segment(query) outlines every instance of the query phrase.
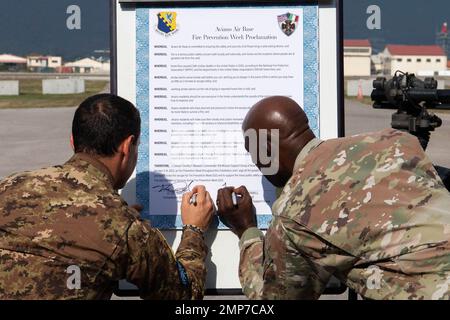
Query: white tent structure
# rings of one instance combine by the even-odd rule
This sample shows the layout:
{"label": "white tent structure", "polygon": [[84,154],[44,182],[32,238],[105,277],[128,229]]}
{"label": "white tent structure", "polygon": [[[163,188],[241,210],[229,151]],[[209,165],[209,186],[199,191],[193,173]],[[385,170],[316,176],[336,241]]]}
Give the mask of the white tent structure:
{"label": "white tent structure", "polygon": [[73,68],[73,72],[80,73],[108,73],[110,70],[110,63],[108,62],[100,62],[91,58],[86,58],[72,62],[67,63],[63,66]]}
{"label": "white tent structure", "polygon": [[0,57],[0,64],[27,64],[27,59],[25,58],[9,54],[1,54]]}

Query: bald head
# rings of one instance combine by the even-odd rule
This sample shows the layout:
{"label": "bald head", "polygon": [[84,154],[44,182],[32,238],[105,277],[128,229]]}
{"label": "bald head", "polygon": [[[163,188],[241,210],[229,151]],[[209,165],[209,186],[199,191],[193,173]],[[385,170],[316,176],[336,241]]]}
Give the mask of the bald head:
{"label": "bald head", "polygon": [[[284,186],[292,174],[296,158],[305,145],[315,137],[309,126],[308,119],[306,115],[299,105],[293,100],[289,98],[280,96],[274,96],[262,100],[253,106],[248,113],[243,123],[242,128],[244,132],[250,129],[258,131],[262,129],[278,129],[280,138],[279,145],[279,164],[280,168],[277,174],[270,176],[266,176],[270,182],[279,187]],[[268,150],[273,150],[269,142]],[[246,149],[249,150],[248,145],[246,140]],[[257,162],[256,165],[261,169]]]}
{"label": "bald head", "polygon": [[280,129],[280,138],[288,137],[293,134],[304,132],[309,129],[308,119],[306,115],[299,105],[293,100],[289,98],[280,96],[274,96],[262,100],[253,106],[248,113],[243,123],[242,128],[245,132],[248,129]]}

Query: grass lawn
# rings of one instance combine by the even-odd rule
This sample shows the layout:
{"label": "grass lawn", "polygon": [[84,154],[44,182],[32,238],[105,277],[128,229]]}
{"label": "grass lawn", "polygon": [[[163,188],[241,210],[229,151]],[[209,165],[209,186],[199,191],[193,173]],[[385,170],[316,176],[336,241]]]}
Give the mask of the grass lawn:
{"label": "grass lawn", "polygon": [[36,108],[59,107],[72,107],[77,106],[87,97],[98,93],[105,89],[105,88],[109,81],[93,81],[85,80],[86,92],[82,94],[50,95],[42,95],[42,80],[29,79],[25,80],[20,80],[19,86],[20,86],[20,96],[0,96],[0,109],[11,108]]}

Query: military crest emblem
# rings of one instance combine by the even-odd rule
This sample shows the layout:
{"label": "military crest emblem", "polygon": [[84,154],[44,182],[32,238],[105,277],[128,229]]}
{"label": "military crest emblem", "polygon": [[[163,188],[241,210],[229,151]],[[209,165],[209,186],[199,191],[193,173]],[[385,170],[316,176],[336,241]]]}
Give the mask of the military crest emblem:
{"label": "military crest emblem", "polygon": [[157,30],[162,33],[168,35],[173,33],[177,31],[177,13],[175,12],[159,12],[157,15],[158,19]]}
{"label": "military crest emblem", "polygon": [[298,28],[299,16],[291,13],[285,13],[287,14],[279,15],[278,18],[278,23],[282,31],[288,36],[292,35],[296,30]]}

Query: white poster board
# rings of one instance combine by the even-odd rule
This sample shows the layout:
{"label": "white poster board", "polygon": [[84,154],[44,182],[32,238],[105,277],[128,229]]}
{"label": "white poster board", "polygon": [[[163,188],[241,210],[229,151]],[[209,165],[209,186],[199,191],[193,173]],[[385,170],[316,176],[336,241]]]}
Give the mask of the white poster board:
{"label": "white poster board", "polygon": [[[170,244],[176,249],[180,240],[182,223],[179,214],[180,195],[196,184],[205,184],[215,200],[216,190],[224,185],[233,186],[247,185],[257,208],[259,226],[266,229],[271,219],[270,208],[275,198],[275,190],[261,175],[251,163],[250,156],[245,153],[240,125],[248,109],[255,103],[265,97],[275,95],[290,96],[300,104],[308,115],[312,129],[323,139],[336,138],[342,130],[342,96],[338,93],[341,86],[339,11],[335,1],[294,1],[289,5],[266,4],[248,6],[241,0],[237,6],[234,1],[192,1],[170,7],[170,2],[159,3],[143,1],[115,0],[113,28],[113,91],[134,103],[141,112],[142,128],[140,152],[136,172],[122,194],[129,203],[139,203],[144,206],[143,217],[149,219],[154,226],[162,229]],[[207,234],[207,242],[212,251],[208,259],[208,289],[223,290],[240,288],[238,273],[239,250],[237,237],[219,223]]]}

